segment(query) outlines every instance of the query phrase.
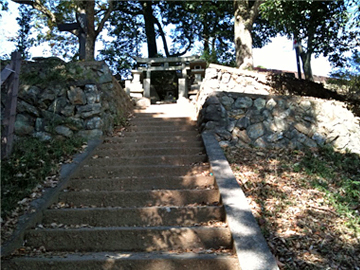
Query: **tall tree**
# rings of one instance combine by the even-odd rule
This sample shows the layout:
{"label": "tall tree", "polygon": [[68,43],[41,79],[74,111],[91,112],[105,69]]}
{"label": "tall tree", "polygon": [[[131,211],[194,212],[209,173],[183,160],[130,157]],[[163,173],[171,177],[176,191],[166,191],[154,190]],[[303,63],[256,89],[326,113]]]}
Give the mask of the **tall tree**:
{"label": "tall tree", "polygon": [[[37,11],[38,18],[49,27],[50,31],[46,37],[49,39],[55,39],[60,36],[56,29],[59,25],[66,23],[73,23],[76,21],[78,25],[69,25],[63,29],[79,38],[79,51],[85,51],[85,60],[93,60],[95,51],[95,42],[98,36],[103,29],[105,23],[108,19],[113,9],[112,0],[108,0],[106,4],[104,1],[86,0],[71,0],[67,1],[55,0],[11,0],[14,2],[21,4],[30,6]],[[81,43],[81,38],[85,38],[84,43]],[[81,31],[86,33],[82,35]]]}
{"label": "tall tree", "polygon": [[155,18],[153,14],[153,2],[151,1],[141,1],[142,10],[145,23],[145,29],[148,47],[148,57],[154,57],[158,54],[156,42],[155,25]]}
{"label": "tall tree", "polygon": [[[105,60],[114,73],[118,73],[124,78],[128,78],[131,74],[130,70],[134,68],[135,62],[134,57],[142,57],[142,53],[141,51],[142,47],[146,42],[146,35],[143,27],[144,23],[140,5],[134,1],[128,2],[121,1],[115,3],[115,9],[106,26],[108,35],[104,41],[105,47],[100,53],[98,57],[100,59]],[[129,12],[122,12],[119,5],[124,5],[121,9],[129,8]],[[133,12],[137,11],[137,15],[133,14]],[[108,40],[110,36],[111,40]]]}
{"label": "tall tree", "polygon": [[34,38],[30,37],[31,31],[31,25],[33,18],[33,10],[30,8],[26,6],[20,6],[19,9],[19,17],[16,19],[20,27],[17,34],[18,34],[16,38],[17,45],[16,46],[18,51],[20,52],[23,59],[30,59],[29,50],[31,48],[34,43]]}
{"label": "tall tree", "polygon": [[234,0],[234,40],[236,52],[236,66],[242,69],[251,68],[253,67],[253,54],[252,50],[253,44],[252,34],[253,26],[259,14],[259,6],[264,1],[260,0],[251,1],[245,0]]}
{"label": "tall tree", "polygon": [[233,8],[231,2],[225,1],[211,0],[213,1],[183,1],[179,2],[167,1],[162,10],[163,22],[166,25],[172,24],[176,28],[170,33],[173,40],[183,47],[187,48],[191,48],[196,41],[200,41],[202,45],[202,54],[211,60],[215,62],[219,61],[225,64],[230,64],[234,58],[232,41],[233,37],[233,22],[232,24]]}
{"label": "tall tree", "polygon": [[349,16],[346,5],[344,1],[316,1],[312,0],[302,1],[284,1],[277,0],[273,1],[266,1],[261,7],[262,14],[279,32],[279,33],[297,41],[301,46],[301,58],[305,79],[312,80],[311,57],[313,54],[317,57],[322,54],[335,64],[342,61],[345,52],[359,45],[359,41],[356,42],[357,31],[349,31],[346,27],[349,20]]}

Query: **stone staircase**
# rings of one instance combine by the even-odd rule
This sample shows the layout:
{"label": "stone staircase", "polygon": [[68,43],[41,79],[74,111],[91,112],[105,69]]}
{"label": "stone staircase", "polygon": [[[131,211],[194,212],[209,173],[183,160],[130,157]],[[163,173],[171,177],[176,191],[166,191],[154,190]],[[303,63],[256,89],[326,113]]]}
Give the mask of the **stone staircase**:
{"label": "stone staircase", "polygon": [[209,270],[240,270],[238,259],[234,253],[232,235],[225,221],[225,212],[215,180],[211,173],[205,152],[194,122],[187,118],[166,118],[154,113],[145,113],[138,111],[128,130],[114,137],[108,137],[79,168],[69,181],[67,187],[59,194],[58,201],[45,211],[41,223],[26,232],[25,254],[3,262],[2,269],[121,269],[170,270],[174,269]]}

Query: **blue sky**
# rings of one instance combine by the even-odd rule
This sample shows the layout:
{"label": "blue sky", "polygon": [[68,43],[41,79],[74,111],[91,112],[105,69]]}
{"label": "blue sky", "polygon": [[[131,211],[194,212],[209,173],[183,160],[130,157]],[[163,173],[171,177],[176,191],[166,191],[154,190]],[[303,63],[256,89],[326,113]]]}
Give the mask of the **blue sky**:
{"label": "blue sky", "polygon": [[[284,37],[279,36],[271,40],[272,42],[260,49],[254,49],[253,53],[254,61],[254,66],[262,66],[269,69],[278,69],[292,71],[297,71],[296,64],[296,59],[292,41]],[[7,40],[10,38],[15,36],[18,29],[16,19],[18,5],[9,0],[9,11],[5,12],[1,12],[2,16],[0,19],[0,25],[2,26],[0,29],[0,55],[9,54],[15,49],[15,45]],[[331,70],[331,66],[325,57],[312,58],[312,66],[313,74],[316,75],[327,76]],[[51,56],[49,48],[46,46],[34,47],[30,51],[32,57],[45,56]]]}

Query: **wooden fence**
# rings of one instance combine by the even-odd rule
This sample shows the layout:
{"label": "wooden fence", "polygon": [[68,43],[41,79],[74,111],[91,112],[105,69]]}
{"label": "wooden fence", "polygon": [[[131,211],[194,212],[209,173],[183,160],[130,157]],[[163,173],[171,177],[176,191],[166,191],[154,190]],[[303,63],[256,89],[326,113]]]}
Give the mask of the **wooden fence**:
{"label": "wooden fence", "polygon": [[16,115],[16,109],[18,92],[19,84],[19,79],[21,63],[21,52],[13,52],[11,56],[11,63],[4,68],[1,72],[0,82],[1,88],[7,89],[7,94],[5,102],[5,108],[3,118],[1,125],[1,159],[7,158],[11,153],[14,135],[14,127]]}

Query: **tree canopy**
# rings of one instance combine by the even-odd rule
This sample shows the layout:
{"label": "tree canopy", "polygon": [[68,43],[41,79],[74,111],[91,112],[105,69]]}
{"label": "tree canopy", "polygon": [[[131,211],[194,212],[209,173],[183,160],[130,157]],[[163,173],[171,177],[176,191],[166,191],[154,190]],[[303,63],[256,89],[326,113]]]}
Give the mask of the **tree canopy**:
{"label": "tree canopy", "polygon": [[347,7],[344,1],[316,1],[312,0],[302,1],[284,1],[277,0],[273,1],[265,1],[260,7],[261,12],[263,17],[271,23],[279,33],[286,36],[290,39],[296,40],[301,46],[301,57],[303,69],[306,79],[312,79],[311,62],[311,55],[317,57],[321,55],[328,57],[330,61],[336,65],[340,65],[344,60],[344,52],[348,51],[360,45],[359,42],[355,42],[358,32],[347,29],[349,18]]}
{"label": "tree canopy", "polygon": [[[68,56],[69,51],[72,52],[73,45],[77,43],[73,41],[78,39],[80,47],[79,52],[83,51],[85,60],[94,60],[95,44],[96,39],[102,30],[112,11],[112,0],[106,2],[98,0],[71,0],[67,1],[55,0],[11,0],[14,2],[32,7],[36,11],[38,20],[38,26],[43,28],[37,39],[41,41],[58,41],[51,43],[54,51],[62,51],[63,56]],[[59,31],[59,25],[69,24],[61,30],[73,34],[69,36]],[[82,35],[85,31],[87,35]],[[84,38],[83,42],[80,41]]]}
{"label": "tree canopy", "polygon": [[[304,1],[258,0],[252,1],[244,0],[222,1],[217,0],[205,1],[160,1],[66,0],[12,0],[12,1],[32,8],[36,17],[34,27],[41,28],[39,41],[49,41],[54,52],[66,58],[86,55],[86,60],[94,60],[96,39],[102,41],[103,47],[98,58],[107,61],[115,72],[134,67],[134,57],[144,56],[140,53],[144,45],[147,45],[147,57],[160,57],[181,56],[195,48],[195,44],[201,43],[201,55],[209,61],[245,68],[252,68],[252,47],[261,47],[278,33],[297,40],[303,47],[301,57],[305,74],[308,79],[312,77],[311,68],[311,56],[323,55],[340,66],[345,52],[359,45],[358,35],[360,7],[356,0],[338,1],[320,1],[308,0]],[[356,15],[350,18],[347,7],[352,6]],[[0,0],[1,7],[6,8],[6,1]],[[358,29],[349,31],[349,22],[353,23],[351,29]],[[106,29],[102,38],[100,33]]]}

